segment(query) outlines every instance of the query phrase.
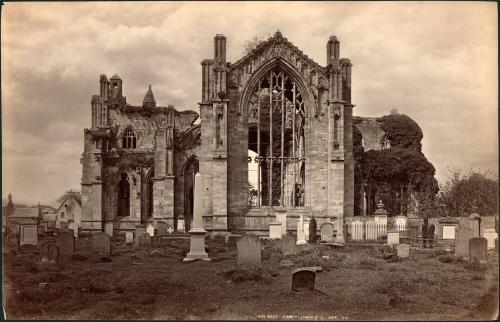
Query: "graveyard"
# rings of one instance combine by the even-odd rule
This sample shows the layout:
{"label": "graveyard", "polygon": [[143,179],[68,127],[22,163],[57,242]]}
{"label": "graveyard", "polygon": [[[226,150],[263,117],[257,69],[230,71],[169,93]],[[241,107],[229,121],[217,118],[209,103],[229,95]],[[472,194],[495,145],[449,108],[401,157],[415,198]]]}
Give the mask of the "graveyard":
{"label": "graveyard", "polygon": [[[61,238],[66,244],[51,248],[50,237],[41,237],[37,245],[3,245],[5,313],[8,319],[186,319],[345,320],[431,320],[452,319],[461,320],[494,318],[497,310],[498,258],[496,250],[488,250],[487,263],[470,262],[441,248],[423,249],[406,247],[406,255],[388,245],[349,245],[338,247],[322,243],[296,245],[295,237],[287,236],[277,239],[206,237],[206,250],[211,261],[198,260],[186,263],[182,261],[190,249],[190,237],[170,235],[147,238],[128,245],[123,237],[80,237],[75,241],[68,232],[56,237],[56,246]],[[315,275],[313,290],[291,290],[292,272],[303,267],[314,268],[315,272],[304,277]]]}

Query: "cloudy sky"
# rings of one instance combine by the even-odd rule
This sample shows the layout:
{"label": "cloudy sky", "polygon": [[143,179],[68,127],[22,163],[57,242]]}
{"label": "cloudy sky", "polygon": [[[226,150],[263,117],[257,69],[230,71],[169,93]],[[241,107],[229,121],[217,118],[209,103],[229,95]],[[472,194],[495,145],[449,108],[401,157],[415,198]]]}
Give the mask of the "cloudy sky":
{"label": "cloudy sky", "polygon": [[341,43],[341,57],[349,57],[353,63],[353,99],[355,116],[382,116],[394,108],[416,120],[424,131],[423,152],[436,167],[438,180],[446,179],[448,167],[488,169],[496,173],[498,165],[497,118],[498,96],[497,10],[495,3],[438,2],[373,2],[247,3],[243,2],[93,3],[5,3],[2,9],[1,43],[3,195],[12,192],[18,201],[51,202],[66,190],[80,188],[81,171],[80,158],[83,148],[83,129],[90,126],[90,97],[98,92],[99,74],[120,75],[124,82],[124,92],[130,104],[140,105],[148,84],[152,85],[158,105],[174,104],[178,109],[198,109],[201,91],[201,60],[213,56],[213,36],[217,33],[224,33],[228,38],[227,59],[233,62],[240,58],[246,41],[256,37],[265,39],[278,29],[292,42],[318,63],[324,66],[326,58],[326,43],[330,35],[336,34]]}

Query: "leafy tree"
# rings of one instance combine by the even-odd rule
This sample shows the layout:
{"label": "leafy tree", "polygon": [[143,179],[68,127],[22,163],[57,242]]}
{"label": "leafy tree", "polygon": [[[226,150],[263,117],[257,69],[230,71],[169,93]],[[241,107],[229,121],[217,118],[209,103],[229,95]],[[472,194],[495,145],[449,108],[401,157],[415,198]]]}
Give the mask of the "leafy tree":
{"label": "leafy tree", "polygon": [[466,172],[456,169],[450,171],[449,179],[441,186],[441,192],[439,196],[439,203],[442,204],[446,212],[450,216],[466,216],[470,215],[473,209],[482,216],[497,214],[498,210],[498,180],[486,172],[481,170],[470,170]]}
{"label": "leafy tree", "polygon": [[395,112],[391,112],[391,114],[382,117],[378,120],[382,123],[381,127],[390,143],[391,147],[403,148],[417,151],[421,151],[421,141],[423,137],[423,132],[416,122],[406,115]]}
{"label": "leafy tree", "polygon": [[252,52],[259,44],[263,42],[263,40],[262,40],[257,37],[253,37],[251,40],[247,40],[244,45],[244,47],[242,55],[244,56]]}

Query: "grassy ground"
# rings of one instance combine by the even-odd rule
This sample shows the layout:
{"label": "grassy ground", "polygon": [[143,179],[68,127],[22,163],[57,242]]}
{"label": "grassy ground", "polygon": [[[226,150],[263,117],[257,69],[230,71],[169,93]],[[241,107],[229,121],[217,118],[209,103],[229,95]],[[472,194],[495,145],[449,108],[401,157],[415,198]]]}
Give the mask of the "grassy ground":
{"label": "grassy ground", "polygon": [[[114,250],[111,261],[80,255],[61,260],[57,268],[46,271],[36,265],[36,249],[27,249],[15,252],[4,248],[4,307],[8,319],[275,319],[284,320],[288,319],[410,320],[451,320],[494,319],[498,310],[498,255],[491,253],[486,266],[470,265],[440,251],[424,252],[412,251],[410,258],[402,261],[382,259],[377,247],[348,246],[343,249],[335,249],[322,245],[302,247],[299,255],[286,258],[305,266],[321,265],[324,271],[316,275],[316,291],[296,293],[289,291],[292,267],[280,267],[279,262],[284,258],[273,242],[264,242],[262,267],[243,269],[236,266],[236,250],[233,246],[207,239],[207,244],[212,262],[181,263],[183,256],[189,247],[189,240],[177,240],[162,248],[135,249],[123,246]],[[42,290],[38,283],[49,283]]]}

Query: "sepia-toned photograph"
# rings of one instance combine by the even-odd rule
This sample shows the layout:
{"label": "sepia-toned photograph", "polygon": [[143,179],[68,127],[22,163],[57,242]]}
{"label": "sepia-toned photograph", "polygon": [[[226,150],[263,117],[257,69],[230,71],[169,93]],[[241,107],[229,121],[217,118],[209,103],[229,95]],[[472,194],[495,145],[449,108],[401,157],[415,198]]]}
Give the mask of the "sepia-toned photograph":
{"label": "sepia-toned photograph", "polygon": [[498,231],[498,149],[498,10],[496,2],[271,1],[261,2],[194,1],[118,2],[5,2],[1,9],[2,263],[2,311],[4,320],[155,320],[388,321],[481,321],[498,319],[499,295]]}

